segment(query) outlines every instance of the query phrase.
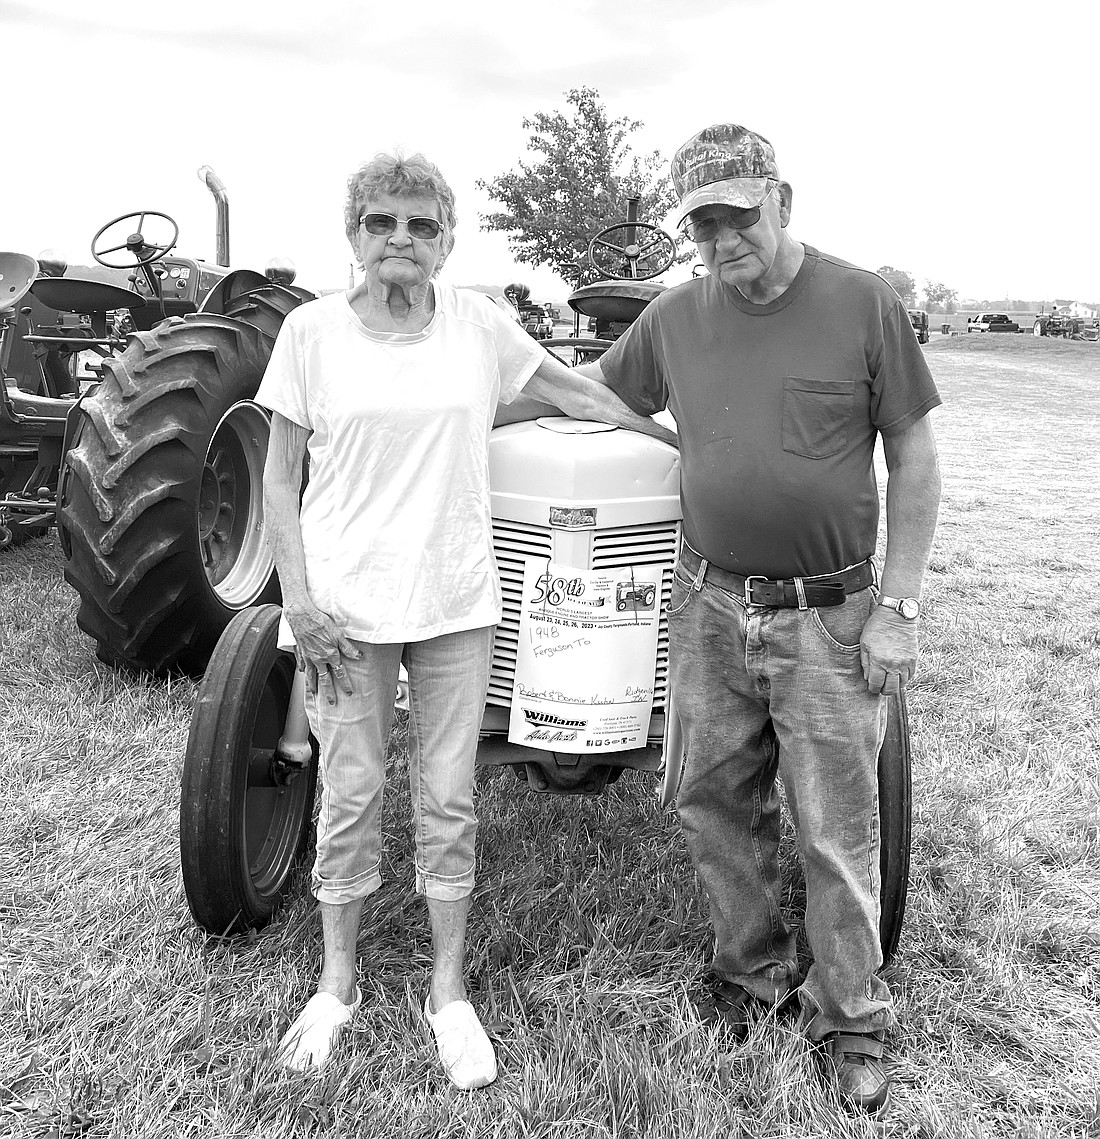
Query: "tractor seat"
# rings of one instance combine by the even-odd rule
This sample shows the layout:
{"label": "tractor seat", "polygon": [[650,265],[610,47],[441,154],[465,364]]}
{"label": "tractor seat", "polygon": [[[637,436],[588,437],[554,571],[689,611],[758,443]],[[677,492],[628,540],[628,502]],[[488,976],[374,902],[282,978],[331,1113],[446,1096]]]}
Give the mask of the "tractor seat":
{"label": "tractor seat", "polygon": [[11,252],[0,252],[0,310],[13,309],[26,294],[39,271],[38,261],[28,255]]}
{"label": "tractor seat", "polygon": [[626,281],[608,280],[593,283],[576,289],[568,298],[569,306],[581,314],[598,320],[630,323],[636,319],[648,304],[664,291],[665,286],[645,281]]}
{"label": "tractor seat", "polygon": [[104,282],[69,278],[41,278],[34,281],[30,290],[37,299],[48,308],[77,314],[104,314],[109,311],[124,309],[129,310],[144,307],[147,301],[139,293]]}

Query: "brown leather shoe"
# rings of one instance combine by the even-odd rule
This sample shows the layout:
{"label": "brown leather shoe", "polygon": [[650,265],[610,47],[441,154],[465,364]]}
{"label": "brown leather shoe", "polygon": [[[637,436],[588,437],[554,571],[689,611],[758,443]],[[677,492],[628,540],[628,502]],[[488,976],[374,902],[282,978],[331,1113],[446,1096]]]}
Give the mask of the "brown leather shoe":
{"label": "brown leather shoe", "polygon": [[890,1079],[885,1067],[883,1056],[884,1048],[882,1041],[874,1034],[847,1032],[833,1032],[826,1035],[822,1041],[827,1070],[835,1082],[838,1093],[845,1106],[864,1111],[877,1116],[884,1113],[889,1102]]}

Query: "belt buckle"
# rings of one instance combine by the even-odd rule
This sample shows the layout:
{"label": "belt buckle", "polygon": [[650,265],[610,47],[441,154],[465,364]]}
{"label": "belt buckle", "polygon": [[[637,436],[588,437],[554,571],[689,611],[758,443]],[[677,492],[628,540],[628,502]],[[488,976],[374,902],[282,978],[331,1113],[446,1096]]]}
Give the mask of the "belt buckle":
{"label": "belt buckle", "polygon": [[743,595],[744,603],[748,606],[755,604],[751,597],[751,591],[752,583],[758,580],[764,582],[770,580],[764,575],[750,575],[745,578]]}

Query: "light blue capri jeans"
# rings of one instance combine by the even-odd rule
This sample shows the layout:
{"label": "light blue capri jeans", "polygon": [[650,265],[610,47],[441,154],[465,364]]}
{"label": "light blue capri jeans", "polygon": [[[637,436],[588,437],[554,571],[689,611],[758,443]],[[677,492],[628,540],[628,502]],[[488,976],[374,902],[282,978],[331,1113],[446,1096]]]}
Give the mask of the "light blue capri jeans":
{"label": "light blue capri jeans", "polygon": [[401,662],[409,673],[409,772],[416,850],[416,892],[446,902],[469,896],[474,884],[476,819],[471,800],[476,750],[489,674],[494,629],[490,626],[405,644],[353,642],[363,655],[360,660],[343,659],[354,694],[339,693],[335,706],[319,695],[306,696],[309,724],[320,745],[321,802],[311,889],[320,903],[342,904],[368,895],[380,887],[381,821],[387,747]]}

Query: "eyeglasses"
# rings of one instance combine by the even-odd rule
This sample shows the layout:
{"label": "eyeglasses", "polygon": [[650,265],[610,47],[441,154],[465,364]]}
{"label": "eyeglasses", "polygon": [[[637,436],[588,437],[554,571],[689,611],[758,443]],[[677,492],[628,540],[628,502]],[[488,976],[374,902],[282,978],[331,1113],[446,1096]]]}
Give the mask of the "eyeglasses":
{"label": "eyeglasses", "polygon": [[761,214],[761,207],[776,187],[774,183],[757,206],[749,208],[725,207],[706,207],[716,211],[697,218],[691,215],[683,222],[682,231],[691,242],[698,244],[712,240],[717,236],[720,229],[726,227],[736,230],[743,230],[751,227],[759,221]]}
{"label": "eyeglasses", "polygon": [[[400,219],[386,212],[370,212],[359,217],[359,222],[371,235],[387,236],[395,232]],[[414,238],[427,241],[437,238],[441,231],[441,223],[433,218],[419,216],[406,219],[403,222],[409,235]]]}

